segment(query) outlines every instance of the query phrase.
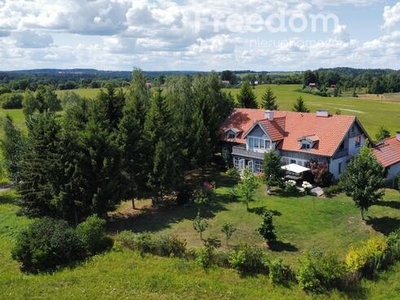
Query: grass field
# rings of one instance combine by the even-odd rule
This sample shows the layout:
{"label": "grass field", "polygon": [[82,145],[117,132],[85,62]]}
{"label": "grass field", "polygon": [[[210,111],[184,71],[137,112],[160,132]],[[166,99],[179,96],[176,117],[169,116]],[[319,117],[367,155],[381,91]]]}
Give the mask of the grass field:
{"label": "grass field", "polygon": [[[16,195],[12,192],[0,193],[0,287],[2,299],[215,299],[315,299],[315,296],[307,295],[295,285],[288,287],[272,286],[264,275],[241,277],[233,270],[216,267],[204,270],[193,262],[178,258],[142,257],[134,252],[116,247],[110,252],[96,256],[77,266],[61,270],[51,274],[31,275],[21,273],[17,263],[11,259],[10,253],[18,231],[30,223],[28,219],[16,215],[17,208],[14,203]],[[270,257],[280,257],[295,267],[299,259],[307,249],[314,247],[343,253],[353,244],[359,244],[371,234],[382,234],[400,226],[400,196],[397,191],[387,190],[385,200],[381,205],[372,207],[369,213],[370,221],[367,225],[361,222],[359,213],[350,199],[342,195],[331,199],[307,197],[292,197],[264,196],[262,187],[257,191],[257,200],[250,205],[251,212],[246,212],[243,204],[231,200],[230,191],[233,182],[224,177],[217,176],[218,203],[203,213],[209,218],[210,227],[205,234],[205,238],[212,235],[222,239],[220,228],[223,221],[233,222],[238,229],[230,242],[230,246],[243,242],[248,242],[263,245],[255,230],[261,221],[256,209],[264,206],[275,211],[275,222],[279,243],[270,253]],[[188,247],[200,247],[199,237],[192,227],[192,221],[197,211],[196,207],[177,208],[155,211],[143,210],[143,214],[125,218],[110,223],[110,233],[125,229],[141,232],[147,231],[155,234],[174,233],[187,239]],[[396,265],[381,275],[378,281],[365,280],[351,291],[343,292],[335,291],[329,294],[321,295],[316,299],[396,299],[400,288],[400,265]],[[119,211],[125,213],[129,211],[127,204],[123,204]],[[146,202],[137,204],[142,207]]]}

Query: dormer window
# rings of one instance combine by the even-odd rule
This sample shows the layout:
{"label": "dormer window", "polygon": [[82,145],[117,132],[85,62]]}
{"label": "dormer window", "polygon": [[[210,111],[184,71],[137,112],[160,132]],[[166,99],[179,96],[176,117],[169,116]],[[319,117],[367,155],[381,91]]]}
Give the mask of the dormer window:
{"label": "dormer window", "polygon": [[227,134],[227,138],[230,139],[235,139],[236,138],[236,134],[231,131],[230,130]]}
{"label": "dormer window", "polygon": [[238,136],[242,131],[242,130],[236,128],[230,127],[232,128],[229,128],[225,130],[225,134],[227,139],[236,139]]}
{"label": "dormer window", "polygon": [[313,148],[316,147],[318,142],[319,142],[319,138],[315,135],[312,135],[308,136],[304,136],[298,139],[298,140],[300,144],[300,149],[304,150],[308,150]]}

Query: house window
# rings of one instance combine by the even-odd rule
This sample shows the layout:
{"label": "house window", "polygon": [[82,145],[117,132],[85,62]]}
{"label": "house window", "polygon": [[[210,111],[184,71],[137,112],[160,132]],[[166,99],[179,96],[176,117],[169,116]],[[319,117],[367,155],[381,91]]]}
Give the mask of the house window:
{"label": "house window", "polygon": [[355,147],[358,148],[361,146],[361,137],[359,136],[355,138]]}
{"label": "house window", "polygon": [[230,139],[235,139],[236,138],[236,134],[232,131],[228,131],[227,134],[227,138]]}
{"label": "house window", "polygon": [[235,157],[234,158],[233,160],[234,166],[237,170],[239,167],[239,159]]}
{"label": "house window", "polygon": [[290,164],[296,164],[298,162],[295,160],[291,159],[290,162]]}
{"label": "house window", "polygon": [[257,138],[248,138],[248,144],[250,149],[271,149],[271,142],[270,140],[266,140]]}
{"label": "house window", "polygon": [[254,172],[257,173],[261,173],[263,172],[262,163],[261,161],[255,161],[254,164]]}
{"label": "house window", "polygon": [[338,174],[340,175],[342,172],[342,163],[339,163],[338,166]]}
{"label": "house window", "polygon": [[312,146],[308,143],[302,143],[301,145],[301,149],[310,149],[311,147]]}

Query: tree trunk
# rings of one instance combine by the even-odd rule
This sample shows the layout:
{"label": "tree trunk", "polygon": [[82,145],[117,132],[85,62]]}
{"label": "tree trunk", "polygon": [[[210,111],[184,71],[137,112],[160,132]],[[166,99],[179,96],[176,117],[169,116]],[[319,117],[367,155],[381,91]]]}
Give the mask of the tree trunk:
{"label": "tree trunk", "polygon": [[361,210],[361,216],[363,221],[365,221],[364,214],[364,209],[363,208],[359,209]]}
{"label": "tree trunk", "polygon": [[134,209],[136,209],[135,206],[135,198],[132,198],[131,202],[132,204],[132,209],[136,210]]}

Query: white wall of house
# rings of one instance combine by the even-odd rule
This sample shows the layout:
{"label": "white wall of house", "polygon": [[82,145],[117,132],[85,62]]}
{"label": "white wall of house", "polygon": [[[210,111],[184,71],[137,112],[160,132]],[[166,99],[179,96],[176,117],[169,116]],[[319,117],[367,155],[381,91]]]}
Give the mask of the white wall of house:
{"label": "white wall of house", "polygon": [[346,156],[338,159],[332,159],[329,165],[329,170],[333,175],[335,179],[339,179],[340,176],[347,167],[347,161],[350,159],[348,158],[350,157]]}

